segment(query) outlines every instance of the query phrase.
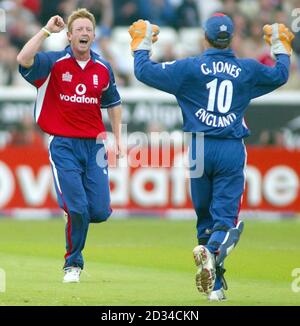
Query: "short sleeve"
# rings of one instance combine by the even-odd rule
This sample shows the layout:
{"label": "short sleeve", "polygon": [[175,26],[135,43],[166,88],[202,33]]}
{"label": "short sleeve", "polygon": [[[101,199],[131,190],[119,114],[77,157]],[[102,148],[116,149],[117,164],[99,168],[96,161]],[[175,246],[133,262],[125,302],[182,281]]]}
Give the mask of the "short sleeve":
{"label": "short sleeve", "polygon": [[101,100],[101,108],[107,109],[112,108],[121,104],[121,99],[118,91],[117,88],[114,75],[110,65],[108,65],[109,73],[109,83],[107,89],[103,92]]}
{"label": "short sleeve", "polygon": [[19,71],[20,73],[24,78],[26,80],[33,85],[37,87],[38,87],[39,83],[39,81],[45,80],[48,76],[51,70],[52,66],[52,61],[49,54],[45,52],[40,52],[36,54],[34,58],[34,62],[32,66],[28,68],[26,68],[20,65],[19,67]]}

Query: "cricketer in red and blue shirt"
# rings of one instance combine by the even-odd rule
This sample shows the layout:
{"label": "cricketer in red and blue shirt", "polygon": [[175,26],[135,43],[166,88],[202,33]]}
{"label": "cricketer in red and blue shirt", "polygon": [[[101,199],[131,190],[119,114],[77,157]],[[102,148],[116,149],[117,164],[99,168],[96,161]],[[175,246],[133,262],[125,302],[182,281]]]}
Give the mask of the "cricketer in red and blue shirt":
{"label": "cricketer in red and blue shirt", "polygon": [[[80,9],[73,13],[68,19],[68,37],[70,44],[63,51],[53,52],[37,52],[43,41],[52,33],[58,33],[66,26],[60,16],[53,16],[44,28],[33,37],[24,47],[18,56],[22,76],[38,90],[34,111],[35,120],[42,130],[49,135],[49,158],[52,169],[59,206],[66,212],[68,218],[66,226],[66,249],[64,269],[65,273],[64,282],[79,282],[79,275],[84,266],[82,251],[84,247],[90,223],[99,223],[107,220],[111,214],[109,183],[106,154],[102,138],[105,133],[105,128],[102,118],[101,109],[107,109],[116,141],[116,150],[118,155],[122,154],[120,129],[121,121],[121,100],[117,89],[113,72],[109,63],[104,60],[90,49],[95,37],[95,21],[93,15],[85,9]],[[97,154],[104,151],[104,156],[100,165],[97,161]]]}

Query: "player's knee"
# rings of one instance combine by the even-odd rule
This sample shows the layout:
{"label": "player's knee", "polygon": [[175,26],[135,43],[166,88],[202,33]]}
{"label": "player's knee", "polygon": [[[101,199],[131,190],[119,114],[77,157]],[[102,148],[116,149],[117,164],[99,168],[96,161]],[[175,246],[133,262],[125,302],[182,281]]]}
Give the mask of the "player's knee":
{"label": "player's knee", "polygon": [[110,217],[112,212],[111,208],[106,208],[108,209],[99,209],[92,212],[90,219],[90,223],[99,223],[104,222]]}
{"label": "player's knee", "polygon": [[209,214],[209,207],[205,206],[204,207],[202,203],[197,203],[196,205],[194,202],[194,208],[196,213],[198,217],[202,217],[202,218],[206,216],[209,216],[210,212]]}
{"label": "player's knee", "polygon": [[223,217],[221,214],[215,214],[214,219],[214,228],[221,229],[225,231],[227,231],[230,229],[235,227],[236,225],[236,217],[234,216]]}
{"label": "player's knee", "polygon": [[71,218],[71,222],[74,227],[80,227],[84,226],[87,222],[88,218],[88,215],[87,210],[81,209],[82,210],[78,209],[80,210],[69,210],[69,214]]}
{"label": "player's knee", "polygon": [[206,238],[202,237],[204,238],[198,238],[198,245],[207,245],[209,238],[210,237],[204,237]]}

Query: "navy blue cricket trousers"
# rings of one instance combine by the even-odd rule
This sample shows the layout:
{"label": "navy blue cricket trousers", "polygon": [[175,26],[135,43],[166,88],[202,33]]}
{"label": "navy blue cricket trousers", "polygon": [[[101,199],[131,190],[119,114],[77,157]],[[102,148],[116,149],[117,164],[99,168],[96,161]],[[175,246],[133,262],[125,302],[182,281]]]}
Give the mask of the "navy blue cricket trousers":
{"label": "navy blue cricket trousers", "polygon": [[[111,213],[109,183],[107,165],[107,159],[104,144],[97,144],[95,139],[68,138],[57,136],[50,136],[49,141],[49,157],[52,169],[59,206],[67,213],[68,219],[65,230],[66,242],[65,267],[75,266],[83,268],[84,264],[82,253],[85,243],[88,231],[89,223],[99,223],[107,220]],[[101,159],[101,164],[97,164],[97,157]]]}
{"label": "navy blue cricket trousers", "polygon": [[[211,252],[217,251],[225,236],[228,229],[235,227],[238,217],[245,185],[246,150],[242,139],[221,139],[206,137],[204,139],[204,151],[199,150],[195,141],[192,141],[190,148],[193,156],[198,160],[204,160],[204,170],[202,176],[195,178],[191,178],[191,192],[192,200],[197,217],[197,235],[199,244],[206,245]],[[199,156],[204,154],[204,158]]]}

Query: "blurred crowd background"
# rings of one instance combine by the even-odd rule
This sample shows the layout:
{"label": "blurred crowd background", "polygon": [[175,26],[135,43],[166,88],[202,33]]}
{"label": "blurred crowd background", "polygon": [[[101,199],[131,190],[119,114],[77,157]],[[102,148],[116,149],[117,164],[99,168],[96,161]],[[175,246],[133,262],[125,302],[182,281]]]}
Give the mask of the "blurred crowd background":
{"label": "blurred crowd background", "polygon": [[[159,61],[170,61],[183,57],[197,55],[203,51],[203,31],[202,27],[205,20],[215,12],[225,12],[233,18],[235,25],[235,33],[232,45],[233,49],[238,57],[252,57],[265,64],[270,65],[274,64],[273,60],[270,55],[270,48],[264,43],[262,28],[265,24],[277,22],[284,23],[291,28],[294,18],[291,14],[295,8],[299,8],[298,16],[300,17],[300,1],[286,0],[13,0],[0,0],[0,13],[5,13],[5,31],[0,32],[0,87],[12,86],[31,87],[19,74],[16,56],[25,43],[54,15],[59,14],[67,21],[67,17],[77,8],[84,7],[90,10],[95,16],[97,21],[96,38],[93,49],[110,62],[113,68],[118,86],[126,88],[139,87],[147,87],[137,81],[133,74],[133,58],[130,51],[128,28],[135,20],[142,18],[159,25],[161,29],[159,40],[153,47],[153,59]],[[37,144],[44,142],[44,137],[34,123],[32,117],[32,106],[28,107],[25,115],[20,118],[18,123],[12,123],[12,109],[8,103],[0,116],[0,148],[9,143],[18,145]],[[255,139],[254,143],[266,146],[275,146],[291,148],[300,148],[300,119],[295,112],[290,119],[293,129],[289,125],[283,129],[275,129],[271,122],[265,121],[266,127]],[[287,90],[298,90],[300,83],[300,33],[298,32],[293,43],[294,51],[289,82],[280,89]],[[57,34],[52,34],[44,43],[43,51],[61,50],[68,44],[65,32]],[[149,122],[149,126],[146,130],[164,130],[165,126],[160,127],[160,123]],[[15,107],[17,117],[19,113]],[[11,121],[11,126],[6,122]],[[5,112],[9,112],[6,117]]]}
{"label": "blurred crowd background", "polygon": [[[262,37],[262,28],[265,23],[281,22],[291,26],[292,18],[292,10],[300,6],[300,1],[286,0],[183,0],[53,0],[0,0],[0,7],[6,12],[6,33],[0,33],[0,86],[21,85],[26,85],[17,72],[16,55],[29,38],[45,25],[50,17],[56,14],[61,15],[65,20],[74,9],[81,7],[87,8],[93,12],[97,21],[97,39],[94,45],[94,49],[110,62],[114,69],[119,86],[136,86],[137,82],[133,76],[132,61],[129,46],[128,26],[139,18],[146,19],[162,27],[159,41],[154,48],[154,60],[167,61],[191,55],[196,55],[202,51],[203,34],[201,27],[204,21],[213,13],[217,11],[225,12],[233,18],[235,25],[235,35],[232,46],[238,57],[252,57],[271,66],[273,62],[269,54],[269,49],[265,44]],[[291,77],[284,89],[297,89],[300,82],[300,36],[298,32],[294,44],[294,53]],[[46,41],[44,50],[61,50],[67,43],[65,32],[58,35],[53,35]]]}
{"label": "blurred crowd background", "polygon": [[[51,174],[48,161],[48,135],[42,132],[35,122],[33,116],[36,90],[18,74],[17,55],[26,42],[45,25],[51,17],[58,14],[67,22],[68,16],[78,8],[88,8],[95,16],[97,21],[96,38],[92,48],[112,65],[123,103],[124,144],[129,151],[133,148],[134,158],[126,160],[129,167],[139,161],[144,163],[150,157],[154,166],[174,151],[174,165],[182,162],[177,152],[183,144],[182,115],[175,100],[138,82],[133,73],[133,59],[130,48],[129,26],[140,17],[160,26],[161,30],[158,42],[153,45],[152,59],[159,62],[199,55],[204,49],[203,23],[215,12],[223,12],[231,16],[235,24],[235,32],[232,47],[238,57],[251,57],[267,65],[274,65],[269,48],[263,40],[263,25],[277,22],[284,23],[289,27],[300,27],[300,1],[286,0],[0,0],[0,216],[38,217],[58,214],[56,202],[50,197]],[[294,51],[289,82],[278,91],[251,103],[244,118],[252,133],[245,141],[248,149],[250,169],[244,209],[250,209],[250,216],[264,215],[270,210],[277,216],[300,211],[299,205],[300,109],[300,35],[299,31],[293,43]],[[185,179],[186,171],[165,167],[152,172],[153,165],[149,168],[110,169],[114,205],[131,214],[164,216],[169,214],[182,218],[191,207],[188,201],[188,184]],[[42,51],[62,51],[68,43],[65,31],[58,34],[53,34],[44,41]],[[101,111],[108,131],[110,126],[106,110]],[[171,153],[166,145],[166,130],[170,139]],[[177,211],[180,206],[184,211]],[[141,148],[146,151],[137,152]]]}

